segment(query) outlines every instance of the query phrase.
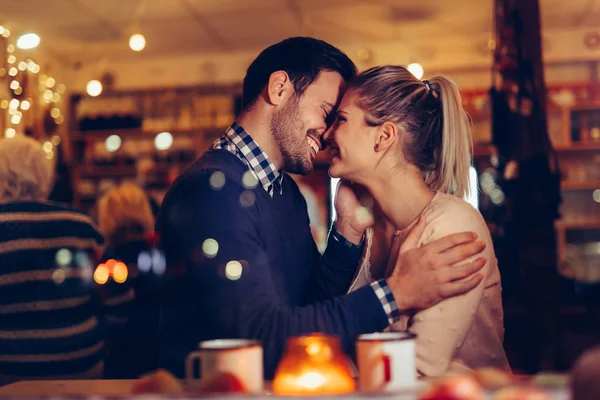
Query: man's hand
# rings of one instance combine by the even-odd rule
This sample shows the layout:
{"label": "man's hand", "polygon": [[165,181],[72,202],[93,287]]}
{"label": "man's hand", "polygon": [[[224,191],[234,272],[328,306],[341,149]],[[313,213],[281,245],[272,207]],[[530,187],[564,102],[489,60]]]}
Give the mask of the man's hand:
{"label": "man's hand", "polygon": [[373,224],[373,218],[369,204],[365,204],[371,198],[369,193],[362,187],[339,180],[337,188],[334,206],[336,210],[337,216],[335,226],[339,233],[352,243],[359,244],[366,229]]}
{"label": "man's hand", "polygon": [[[453,234],[442,238],[421,247],[417,247],[417,243],[425,228],[425,219],[421,217],[400,248],[396,242],[392,250],[388,270],[392,270],[387,282],[393,294],[398,307],[402,311],[428,308],[447,298],[465,293],[477,286],[484,277],[479,272],[486,262],[485,257],[480,257],[471,262],[463,263],[468,259],[481,253],[485,248],[485,244],[477,240],[477,234],[469,232]],[[394,257],[397,251],[398,257]]]}

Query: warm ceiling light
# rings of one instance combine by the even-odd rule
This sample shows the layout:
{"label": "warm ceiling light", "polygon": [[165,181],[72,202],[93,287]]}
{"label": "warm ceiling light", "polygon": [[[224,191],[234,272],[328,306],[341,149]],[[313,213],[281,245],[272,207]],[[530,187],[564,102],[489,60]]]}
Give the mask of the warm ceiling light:
{"label": "warm ceiling light", "polygon": [[412,73],[417,79],[422,79],[422,78],[424,74],[424,70],[421,64],[417,63],[410,63],[407,67],[408,71]]}
{"label": "warm ceiling light", "polygon": [[141,34],[135,34],[130,37],[129,41],[129,45],[132,50],[137,52],[141,51],[145,48],[146,44],[146,40],[144,36]]}
{"label": "warm ceiling light", "polygon": [[86,91],[90,96],[94,97],[99,96],[102,92],[103,87],[101,82],[97,80],[91,80],[87,83],[86,87]]}
{"label": "warm ceiling light", "polygon": [[38,46],[40,42],[40,38],[37,34],[33,33],[28,33],[28,34],[21,35],[17,41],[17,47],[20,49],[32,49]]}

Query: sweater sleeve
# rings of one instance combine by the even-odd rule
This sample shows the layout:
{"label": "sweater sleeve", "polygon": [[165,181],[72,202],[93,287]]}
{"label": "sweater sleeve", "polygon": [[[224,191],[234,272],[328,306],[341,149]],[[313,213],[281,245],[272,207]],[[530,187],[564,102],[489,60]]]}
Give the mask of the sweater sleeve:
{"label": "sweater sleeve", "polygon": [[[282,301],[274,283],[261,235],[256,207],[245,207],[239,199],[247,193],[241,186],[229,181],[224,187],[217,191],[210,187],[207,173],[184,185],[189,189],[175,199],[171,199],[159,227],[166,245],[173,244],[186,261],[188,278],[195,288],[191,301],[200,306],[204,315],[210,315],[211,320],[206,322],[213,334],[225,337],[253,338],[263,341],[266,377],[272,376],[288,337],[313,332],[325,332],[339,336],[345,347],[352,347],[357,335],[381,330],[388,326],[387,317],[373,288],[366,287],[347,295],[304,306],[290,307]],[[212,250],[206,251],[205,243],[212,243]]]}
{"label": "sweater sleeve", "polygon": [[[417,334],[417,368],[420,374],[426,376],[439,376],[446,372],[456,351],[463,343],[474,321],[476,312],[481,302],[486,282],[485,277],[477,287],[464,294],[447,299],[430,308],[419,311],[413,316],[409,330]],[[490,273],[491,262],[494,258],[493,246],[485,223],[477,211],[468,209],[468,203],[459,207],[452,206],[443,211],[431,216],[423,236],[423,244],[434,241],[449,234],[466,231],[474,231],[487,245],[484,255],[487,261],[481,272],[486,276]],[[471,261],[478,257],[474,257],[466,262]]]}

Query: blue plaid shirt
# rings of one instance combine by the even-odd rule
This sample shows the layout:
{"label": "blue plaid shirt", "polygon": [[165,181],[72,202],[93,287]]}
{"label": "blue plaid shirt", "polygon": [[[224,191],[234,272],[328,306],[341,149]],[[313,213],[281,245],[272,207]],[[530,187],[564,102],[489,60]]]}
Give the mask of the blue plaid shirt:
{"label": "blue plaid shirt", "polygon": [[[212,146],[213,149],[224,149],[234,154],[243,162],[247,165],[249,169],[258,180],[266,192],[272,197],[276,192],[282,195],[282,187],[283,173],[279,172],[266,154],[245,130],[245,129],[235,121],[227,130],[225,134],[214,142]],[[371,285],[385,312],[388,318],[390,325],[400,319],[400,313],[390,288],[385,280],[379,280],[371,284]],[[357,245],[349,241],[340,234],[333,224],[331,232],[333,239],[342,243],[349,248],[354,248],[361,247],[362,243]]]}

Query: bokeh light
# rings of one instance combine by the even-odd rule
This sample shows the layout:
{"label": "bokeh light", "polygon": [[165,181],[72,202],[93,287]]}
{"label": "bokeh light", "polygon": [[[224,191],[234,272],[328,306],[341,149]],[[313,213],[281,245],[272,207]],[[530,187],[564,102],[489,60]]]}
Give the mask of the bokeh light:
{"label": "bokeh light", "polygon": [[422,79],[422,78],[424,74],[424,70],[421,64],[417,63],[410,63],[407,67],[408,71],[412,73],[417,79]]}
{"label": "bokeh light", "polygon": [[61,268],[57,268],[52,274],[52,280],[57,284],[62,284],[65,280],[67,275],[65,269]]}
{"label": "bokeh light", "polygon": [[75,265],[78,267],[82,268],[91,267],[92,265],[90,258],[86,252],[82,251],[78,251],[75,255],[74,259],[75,261]]}
{"label": "bokeh light", "polygon": [[113,278],[115,282],[119,283],[123,283],[127,280],[128,274],[128,270],[126,265],[122,262],[117,262],[114,267],[112,273]]}
{"label": "bokeh light", "polygon": [[238,261],[231,261],[226,264],[225,270],[225,274],[227,278],[234,281],[240,279],[243,269],[242,264]]}
{"label": "bokeh light", "polygon": [[38,46],[40,42],[40,38],[37,34],[33,33],[26,33],[28,34],[24,34],[19,37],[16,44],[19,49],[32,49]]}
{"label": "bokeh light", "polygon": [[105,144],[106,150],[110,152],[114,152],[118,150],[121,146],[122,141],[120,137],[117,135],[111,135],[106,139]]}
{"label": "bokeh light", "polygon": [[102,92],[103,87],[101,82],[97,80],[91,80],[87,83],[86,87],[86,91],[90,96],[94,97],[99,96]]}
{"label": "bokeh light", "polygon": [[254,193],[250,190],[246,190],[240,194],[240,204],[244,207],[248,208],[253,206],[255,202],[256,198]]}
{"label": "bokeh light", "polygon": [[212,188],[216,190],[218,190],[222,189],[225,184],[226,179],[224,174],[219,171],[215,171],[217,172],[212,173],[209,179],[209,183]]}
{"label": "bokeh light", "polygon": [[208,258],[213,258],[217,255],[219,247],[218,243],[215,239],[209,238],[210,239],[206,239],[203,243],[202,248],[204,255]]}
{"label": "bokeh light", "polygon": [[56,264],[60,265],[62,267],[69,265],[73,259],[73,255],[72,255],[70,250],[68,249],[60,249],[60,250],[56,252]]}
{"label": "bokeh light", "polygon": [[166,267],[166,260],[164,256],[160,251],[156,249],[152,249],[151,257],[152,259],[152,269],[155,274],[159,276],[163,275],[165,273]]}
{"label": "bokeh light", "polygon": [[362,206],[356,209],[356,219],[359,223],[364,225],[365,226],[369,226],[373,224],[374,220],[373,215],[370,209],[366,207]]}
{"label": "bokeh light", "polygon": [[105,264],[100,264],[96,269],[93,276],[95,282],[99,284],[104,284],[108,281],[109,275],[109,270],[106,266]]}
{"label": "bokeh light", "polygon": [[137,33],[139,34],[134,34],[130,37],[129,42],[129,46],[132,50],[137,52],[141,51],[145,48],[146,44],[146,40],[144,36],[144,35]]}
{"label": "bokeh light", "polygon": [[173,142],[173,137],[171,133],[167,132],[162,132],[158,134],[157,134],[154,141],[156,149],[162,151],[167,150],[172,146]]}
{"label": "bokeh light", "polygon": [[259,181],[254,171],[248,170],[243,175],[242,180],[243,186],[247,189],[253,189],[258,185]]}
{"label": "bokeh light", "polygon": [[151,254],[145,251],[142,251],[138,256],[137,264],[138,268],[139,271],[142,272],[146,273],[150,271],[152,267],[152,259]]}

